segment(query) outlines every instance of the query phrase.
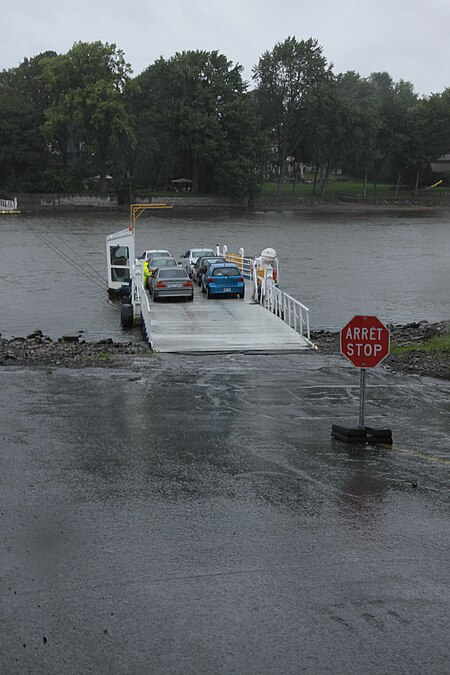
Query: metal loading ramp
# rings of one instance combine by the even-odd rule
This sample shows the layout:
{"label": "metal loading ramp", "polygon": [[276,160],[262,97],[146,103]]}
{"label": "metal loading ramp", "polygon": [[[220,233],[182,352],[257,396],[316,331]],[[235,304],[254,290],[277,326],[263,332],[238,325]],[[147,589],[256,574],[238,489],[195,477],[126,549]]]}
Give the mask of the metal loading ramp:
{"label": "metal loading ramp", "polygon": [[149,305],[148,339],[154,351],[171,353],[186,352],[216,352],[249,351],[253,352],[284,351],[299,351],[311,349],[311,344],[297,332],[265,308],[251,299],[251,288],[248,284],[244,300],[236,298],[216,298],[209,300],[195,287],[194,302],[166,301],[155,303],[150,299]]}

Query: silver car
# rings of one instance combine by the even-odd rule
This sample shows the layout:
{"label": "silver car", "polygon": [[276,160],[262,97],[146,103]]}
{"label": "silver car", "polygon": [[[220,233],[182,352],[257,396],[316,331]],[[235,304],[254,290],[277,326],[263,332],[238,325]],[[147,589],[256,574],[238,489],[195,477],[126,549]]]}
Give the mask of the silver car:
{"label": "silver car", "polygon": [[180,256],[182,265],[189,275],[191,275],[193,267],[195,263],[199,257],[212,257],[216,256],[216,252],[209,248],[192,248],[187,251],[184,256]]}
{"label": "silver car", "polygon": [[156,302],[163,298],[185,297],[189,302],[193,300],[194,294],[193,283],[185,270],[179,267],[156,268],[154,275],[149,278],[149,292],[153,297],[153,301]]}

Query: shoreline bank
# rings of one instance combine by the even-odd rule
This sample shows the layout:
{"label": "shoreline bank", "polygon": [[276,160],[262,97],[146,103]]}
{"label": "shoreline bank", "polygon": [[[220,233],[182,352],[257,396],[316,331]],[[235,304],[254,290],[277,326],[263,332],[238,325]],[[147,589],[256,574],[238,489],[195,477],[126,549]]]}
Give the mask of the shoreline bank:
{"label": "shoreline bank", "polygon": [[[103,339],[96,342],[87,342],[78,335],[70,335],[54,340],[37,330],[25,337],[0,338],[0,366],[43,367],[51,368],[58,367],[83,368],[88,367],[103,367],[108,368],[130,365],[134,357],[156,359],[156,355],[150,351],[147,343],[115,342],[110,338]],[[389,326],[391,333],[391,344],[401,347],[408,347],[408,351],[400,353],[391,353],[384,361],[382,366],[397,372],[450,380],[450,352],[436,351],[425,351],[419,346],[436,335],[449,334],[449,321],[433,323],[424,320],[419,322],[402,325]],[[340,354],[339,332],[321,330],[311,333],[311,339],[318,348],[317,352],[345,358]]]}
{"label": "shoreline bank", "polygon": [[[214,196],[180,196],[176,195],[152,196],[135,194],[132,203],[152,204],[169,203],[181,211],[205,210],[220,211],[228,210],[254,212],[310,211],[363,212],[397,212],[402,211],[411,212],[450,211],[450,196],[422,196],[405,199],[392,199],[368,198],[364,199],[331,197],[327,198],[257,197],[251,200]],[[119,204],[114,195],[50,194],[38,194],[25,193],[16,195],[21,213],[30,215],[46,213],[97,213],[104,212],[129,213],[129,204]],[[21,216],[17,213],[12,215]]]}
{"label": "shoreline bank", "polygon": [[[421,345],[426,345],[427,341],[437,336],[448,335],[450,328],[450,321],[444,321],[431,323],[425,320],[406,324],[387,325],[390,331],[391,352],[382,363],[383,367],[398,372],[438,378],[439,379],[450,380],[450,352],[422,349]],[[335,354],[345,358],[340,352],[340,331],[333,331],[320,330],[311,333],[311,339],[321,352]],[[405,349],[396,350],[396,347]]]}

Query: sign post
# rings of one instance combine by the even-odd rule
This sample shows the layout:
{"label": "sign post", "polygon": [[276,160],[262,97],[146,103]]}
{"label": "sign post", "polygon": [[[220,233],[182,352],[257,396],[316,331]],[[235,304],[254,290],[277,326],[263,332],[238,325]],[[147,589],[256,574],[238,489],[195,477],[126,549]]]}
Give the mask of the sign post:
{"label": "sign post", "polygon": [[365,393],[366,371],[363,367],[360,370],[360,397],[359,420],[359,428],[364,430],[365,406]]}
{"label": "sign post", "polygon": [[[341,353],[351,361],[353,365],[360,369],[360,390],[359,423],[358,429],[350,429],[333,425],[332,435],[340,440],[355,441],[361,442],[367,440],[367,428],[365,427],[366,369],[375,367],[389,354],[390,338],[390,333],[387,327],[375,316],[357,315],[345,325],[340,334],[340,345]],[[388,435],[391,439],[391,430],[379,430],[380,436],[384,441]],[[372,435],[378,432],[373,429],[369,429]]]}

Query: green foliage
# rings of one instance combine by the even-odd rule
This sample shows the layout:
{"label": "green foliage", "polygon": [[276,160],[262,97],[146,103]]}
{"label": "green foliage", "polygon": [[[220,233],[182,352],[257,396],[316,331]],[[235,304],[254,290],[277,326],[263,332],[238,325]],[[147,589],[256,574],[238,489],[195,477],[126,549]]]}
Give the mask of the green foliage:
{"label": "green foliage", "polygon": [[436,336],[424,342],[401,346],[394,343],[390,346],[391,353],[399,355],[413,351],[435,352],[442,353],[450,353],[450,334],[447,334]]}
{"label": "green foliage", "polygon": [[114,44],[90,43],[78,42],[65,54],[47,61],[44,70],[44,78],[50,91],[51,101],[45,112],[44,134],[50,146],[59,156],[65,169],[75,161],[84,161],[87,171],[104,176],[109,173],[118,173],[120,169],[120,151],[122,139],[126,138],[129,142],[133,143],[133,124],[124,104],[123,91],[130,72],[130,66],[125,62],[123,54]]}
{"label": "green foliage", "polygon": [[262,173],[262,161],[260,149],[264,142],[260,123],[252,99],[248,95],[241,75],[242,67],[233,64],[218,52],[190,51],[179,53],[167,61],[161,58],[137,78],[138,87],[130,91],[130,104],[136,118],[138,142],[134,156],[135,175],[139,181],[163,186],[170,184],[170,180],[183,177],[192,179],[192,192],[216,192],[239,196],[250,195],[259,185]]}
{"label": "green foliage", "polygon": [[317,41],[312,39],[298,42],[294,37],[288,37],[284,42],[276,44],[272,51],[266,51],[252,71],[257,85],[256,98],[266,127],[270,129],[276,144],[280,181],[279,193],[283,192],[288,157],[292,157],[298,149],[307,127],[312,121],[310,102],[322,98],[318,89],[326,87],[332,79],[332,73]]}
{"label": "green foliage", "polygon": [[[87,191],[90,177],[100,175],[100,189],[106,190],[106,175],[112,175],[115,191],[122,202],[128,201],[132,185],[169,190],[172,180],[182,177],[192,180],[192,192],[215,193],[250,198],[261,191],[264,176],[277,176],[277,195],[294,173],[293,192],[305,196],[329,196],[335,191],[366,195],[368,178],[373,181],[373,194],[393,196],[379,181],[393,185],[398,196],[404,184],[417,190],[421,179],[427,175],[431,183],[430,162],[450,150],[450,88],[420,100],[410,82],[394,82],[388,72],[372,73],[367,79],[352,71],[335,76],[317,40],[289,37],[263,53],[253,71],[256,88],[250,92],[242,79],[242,69],[217,51],[185,51],[166,59],[160,58],[134,79],[122,51],[112,44],[78,42],[65,54],[46,52],[0,74],[0,189],[4,192],[31,191]],[[330,180],[334,167],[362,180],[343,184]],[[312,172],[312,184],[296,183],[305,164]],[[263,193],[274,186],[265,184]]]}
{"label": "green foliage", "polygon": [[33,190],[36,186],[36,175],[47,170],[51,163],[51,157],[42,132],[42,127],[45,117],[45,110],[48,103],[48,92],[43,79],[43,67],[45,62],[54,58],[56,54],[49,52],[29,60],[25,59],[19,67],[0,73],[0,184],[10,191]]}

